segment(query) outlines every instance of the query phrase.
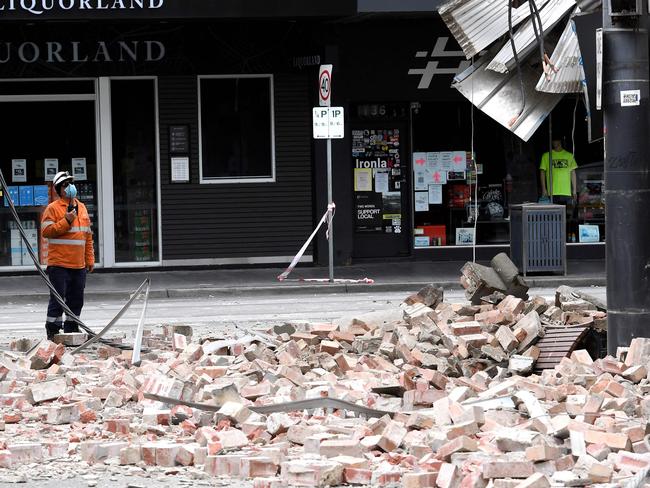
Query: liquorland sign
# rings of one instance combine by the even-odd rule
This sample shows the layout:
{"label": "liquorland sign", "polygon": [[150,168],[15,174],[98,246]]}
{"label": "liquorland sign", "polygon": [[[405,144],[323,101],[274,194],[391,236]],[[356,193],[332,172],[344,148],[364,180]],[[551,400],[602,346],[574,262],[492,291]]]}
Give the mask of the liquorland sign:
{"label": "liquorland sign", "polygon": [[37,16],[41,16],[53,11],[71,11],[134,10],[150,10],[163,8],[164,0],[0,0],[0,12],[15,12]]}
{"label": "liquorland sign", "polygon": [[302,0],[281,0],[271,2],[267,0],[0,0],[0,20],[24,20],[45,19],[68,20],[91,19],[164,19],[264,17],[338,15],[351,15],[356,13],[356,0],[330,0],[326,2],[310,2]]}

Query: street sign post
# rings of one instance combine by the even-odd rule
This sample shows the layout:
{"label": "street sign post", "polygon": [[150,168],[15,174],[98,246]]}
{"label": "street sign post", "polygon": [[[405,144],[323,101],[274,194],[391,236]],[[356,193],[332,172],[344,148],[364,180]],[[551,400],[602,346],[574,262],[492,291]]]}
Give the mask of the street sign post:
{"label": "street sign post", "polygon": [[313,133],[315,139],[326,139],[327,143],[327,180],[328,202],[328,233],[329,281],[334,283],[334,252],[333,241],[334,235],[333,222],[332,179],[331,142],[332,138],[344,138],[344,112],[342,107],[330,107],[332,95],[332,77],[333,65],[321,65],[319,71],[318,89],[319,103],[319,107],[313,108]]}

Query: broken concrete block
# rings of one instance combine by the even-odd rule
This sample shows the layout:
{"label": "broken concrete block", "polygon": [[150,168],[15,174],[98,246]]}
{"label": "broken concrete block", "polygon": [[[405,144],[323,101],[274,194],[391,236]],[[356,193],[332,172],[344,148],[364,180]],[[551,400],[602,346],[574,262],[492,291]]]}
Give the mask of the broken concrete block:
{"label": "broken concrete block", "polygon": [[58,379],[32,384],[27,390],[28,397],[31,402],[35,404],[50,400],[54,400],[64,395],[67,387],[65,378],[56,378]]}
{"label": "broken concrete block", "polygon": [[88,334],[84,333],[63,333],[53,336],[52,342],[57,344],[61,344],[69,347],[78,346],[84,343],[88,340]]}

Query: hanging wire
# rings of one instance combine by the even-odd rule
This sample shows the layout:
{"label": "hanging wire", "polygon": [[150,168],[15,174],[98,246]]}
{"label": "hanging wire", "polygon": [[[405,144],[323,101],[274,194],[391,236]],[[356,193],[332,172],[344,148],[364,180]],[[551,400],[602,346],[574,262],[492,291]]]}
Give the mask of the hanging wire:
{"label": "hanging wire", "polygon": [[548,58],[545,52],[544,41],[544,33],[543,26],[537,5],[536,6],[535,0],[528,0],[530,10],[531,14],[531,19],[536,40],[539,46],[541,63],[546,74],[546,63]]}
{"label": "hanging wire", "polygon": [[508,0],[508,30],[510,43],[517,69],[520,84],[521,102],[521,106],[516,116],[513,117],[509,122],[509,126],[513,126],[514,124],[524,111],[526,104],[525,88],[524,85],[522,69],[514,40],[512,21],[512,4],[513,0]]}
{"label": "hanging wire", "polygon": [[576,94],[576,102],[574,106],[573,114],[572,129],[571,135],[572,141],[572,147],[571,147],[574,158],[575,159],[576,152],[575,143],[575,135],[576,121],[576,117],[577,107],[579,102],[580,96]]}
{"label": "hanging wire", "polygon": [[[478,212],[478,174],[476,160],[474,152],[475,125],[474,114],[474,78],[472,75],[471,80],[471,110],[470,114],[471,118],[471,142],[470,149],[471,151],[470,156],[472,165],[471,166],[474,172],[474,181],[475,185],[474,192],[474,201],[473,203],[470,195],[470,209],[473,209],[474,230],[473,234],[472,255],[472,260],[474,264],[476,261],[477,230]],[[471,64],[474,69],[474,56],[472,56]]]}

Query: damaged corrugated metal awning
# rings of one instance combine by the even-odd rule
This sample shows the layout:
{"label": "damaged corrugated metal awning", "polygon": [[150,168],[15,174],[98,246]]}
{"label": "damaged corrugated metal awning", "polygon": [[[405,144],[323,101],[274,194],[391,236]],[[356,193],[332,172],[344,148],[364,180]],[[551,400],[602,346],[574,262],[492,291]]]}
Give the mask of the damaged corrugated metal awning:
{"label": "damaged corrugated metal awning", "polygon": [[552,64],[556,69],[549,74],[548,79],[543,73],[535,87],[539,91],[550,93],[578,93],[586,90],[586,82],[580,50],[573,20],[569,20],[565,29],[562,34],[550,59]]}
{"label": "damaged corrugated metal awning", "polygon": [[[550,0],[540,11],[540,16],[542,23],[544,33],[549,32],[565,15],[570,10],[576,5],[574,0]],[[517,51],[520,57],[524,57],[536,47],[537,39],[535,35],[533,24],[530,18],[514,33],[513,37]],[[509,71],[515,67],[515,62],[513,53],[510,42],[508,40],[502,48],[488,65],[487,68],[502,73]]]}
{"label": "damaged corrugated metal awning", "polygon": [[[489,46],[503,35],[508,32],[508,0],[453,0],[440,7],[439,12],[443,20],[463,50],[468,59],[476,55]],[[518,25],[530,16],[530,10],[528,5],[525,1],[520,7],[512,9],[512,26]],[[537,7],[542,8],[548,0],[540,0]]]}
{"label": "damaged corrugated metal awning", "polygon": [[529,139],[560,100],[561,94],[538,92],[535,87],[540,71],[539,64],[532,65],[522,60],[521,65],[526,103],[523,112],[517,117],[522,105],[522,101],[520,80],[516,70],[504,74],[484,69],[493,57],[484,54],[474,65],[455,77],[453,86],[479,109],[509,130],[525,141]]}

